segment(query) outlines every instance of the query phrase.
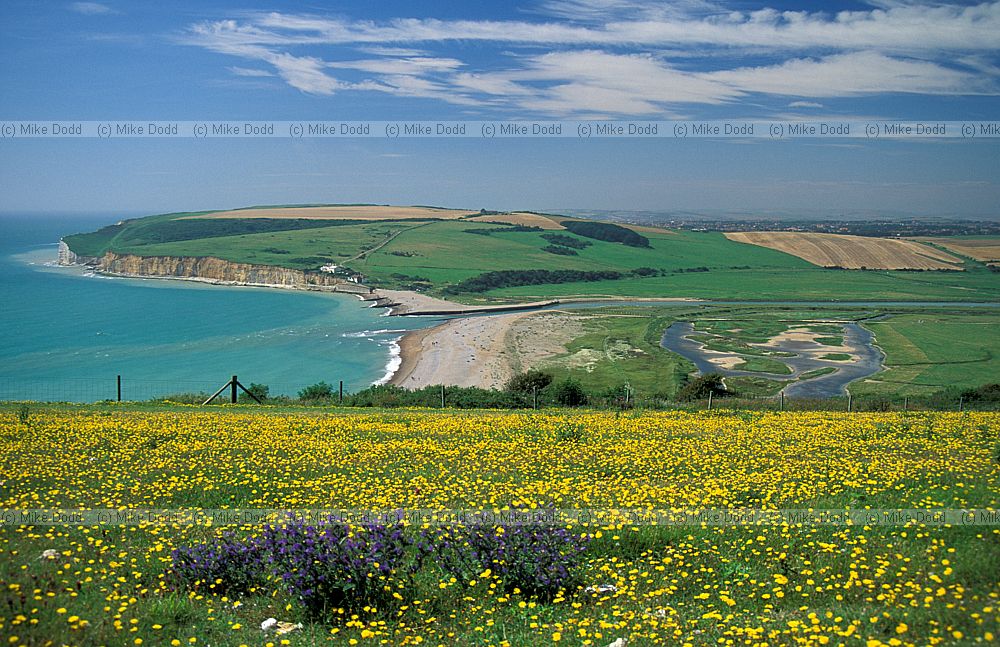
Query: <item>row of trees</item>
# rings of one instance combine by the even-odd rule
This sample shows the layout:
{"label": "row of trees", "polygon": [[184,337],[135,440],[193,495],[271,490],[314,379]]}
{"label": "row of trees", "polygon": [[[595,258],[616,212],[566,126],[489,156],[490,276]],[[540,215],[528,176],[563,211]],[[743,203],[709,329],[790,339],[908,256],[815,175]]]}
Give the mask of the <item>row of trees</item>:
{"label": "row of trees", "polygon": [[471,278],[463,280],[444,289],[445,293],[449,294],[470,293],[479,293],[494,289],[519,286],[581,282],[590,282],[606,280],[617,280],[623,277],[622,273],[615,271],[591,271],[563,269],[559,270],[529,269],[531,270],[504,270],[487,272]]}

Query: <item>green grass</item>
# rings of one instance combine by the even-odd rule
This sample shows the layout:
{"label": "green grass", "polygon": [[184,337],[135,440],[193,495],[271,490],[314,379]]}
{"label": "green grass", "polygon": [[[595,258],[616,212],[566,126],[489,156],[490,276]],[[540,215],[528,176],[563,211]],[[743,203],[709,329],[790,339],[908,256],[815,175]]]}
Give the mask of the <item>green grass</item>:
{"label": "green grass", "polygon": [[806,372],[801,374],[798,379],[800,381],[806,380],[825,375],[835,372],[837,369],[830,367],[826,367],[824,368],[818,369]]}
{"label": "green grass", "polygon": [[[333,263],[342,264],[348,259],[362,253],[364,249],[374,247],[395,233],[413,227],[419,223],[398,221],[334,226],[321,228],[239,235],[136,246],[122,246],[116,251],[153,256],[212,256],[234,262],[282,266],[294,269],[313,269],[325,263],[303,262],[296,259],[324,258]],[[347,264],[356,267],[357,261]]]}
{"label": "green grass", "polygon": [[686,374],[694,368],[690,363],[660,347],[659,342],[663,332],[671,323],[666,310],[652,314],[636,308],[604,309],[589,315],[583,324],[584,334],[568,344],[566,354],[544,362],[539,368],[552,374],[557,380],[572,377],[579,380],[588,391],[597,393],[628,384],[637,396],[671,395],[679,389]]}
{"label": "green grass", "polygon": [[822,356],[820,358],[836,361],[844,361],[852,359],[852,355],[845,353],[829,353]]}
{"label": "green grass", "polygon": [[651,298],[662,297],[747,301],[837,302],[950,301],[997,301],[1000,297],[1000,277],[990,272],[923,272],[886,272],[835,270],[805,268],[792,271],[779,269],[755,268],[751,270],[715,270],[705,273],[670,274],[664,277],[639,278],[601,282],[506,288],[489,292],[492,296],[534,299],[545,297],[564,298],[583,298],[597,296]]}
{"label": "green grass", "polygon": [[781,375],[788,375],[793,372],[787,365],[779,361],[763,357],[749,357],[739,364],[733,367],[736,370],[741,370],[753,372],[766,373]]}
{"label": "green grass", "polygon": [[876,336],[876,342],[886,354],[885,364],[887,369],[864,381],[856,382],[851,388],[852,393],[860,395],[888,392],[904,395],[924,395],[950,387],[970,388],[987,383],[1000,381],[1000,320],[996,313],[937,313],[925,312],[918,314],[903,314],[865,324]]}

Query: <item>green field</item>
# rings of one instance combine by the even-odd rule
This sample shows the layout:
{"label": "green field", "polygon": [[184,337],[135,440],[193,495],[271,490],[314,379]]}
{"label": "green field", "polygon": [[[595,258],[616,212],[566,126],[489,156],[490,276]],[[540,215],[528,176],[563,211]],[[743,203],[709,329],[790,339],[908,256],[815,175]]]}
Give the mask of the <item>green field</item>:
{"label": "green field", "polygon": [[[995,301],[1000,299],[1000,277],[981,263],[967,260],[965,272],[859,271],[821,269],[791,255],[758,246],[734,242],[715,232],[641,230],[649,247],[627,245],[560,232],[569,246],[554,245],[542,231],[511,231],[511,226],[463,220],[389,220],[385,221],[273,219],[183,219],[188,213],[160,215],[131,221],[92,233],[65,237],[67,244],[80,256],[98,256],[108,251],[149,256],[212,256],[231,261],[313,270],[331,262],[365,274],[369,286],[414,289],[468,303],[602,296],[625,297],[677,297],[724,300],[857,301]],[[488,289],[483,292],[465,291],[456,284],[483,274],[512,270],[616,271],[620,278],[591,282],[580,281]]]}
{"label": "green field", "polygon": [[598,312],[588,313],[583,324],[584,334],[567,345],[567,353],[543,364],[540,368],[558,379],[572,377],[580,381],[589,392],[598,393],[628,385],[634,393],[647,397],[655,395],[672,396],[682,385],[686,376],[694,367],[686,360],[663,349],[659,344],[664,330],[682,313],[671,309],[647,308],[601,308]]}
{"label": "green field", "polygon": [[851,388],[852,392],[861,395],[892,392],[901,395],[923,395],[951,387],[967,387],[1000,381],[1000,320],[995,313],[963,313],[959,314],[924,312],[917,314],[903,314],[864,324],[876,335],[876,342],[886,354],[886,370],[867,380],[854,383]]}

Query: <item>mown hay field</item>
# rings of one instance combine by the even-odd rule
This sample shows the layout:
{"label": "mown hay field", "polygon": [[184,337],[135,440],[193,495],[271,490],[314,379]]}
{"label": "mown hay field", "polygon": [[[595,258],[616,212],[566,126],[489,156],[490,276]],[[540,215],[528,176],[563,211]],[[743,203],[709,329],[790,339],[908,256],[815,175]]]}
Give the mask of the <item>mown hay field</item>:
{"label": "mown hay field", "polygon": [[994,237],[929,237],[925,238],[917,238],[916,240],[932,243],[946,248],[951,251],[964,255],[983,262],[995,262],[1000,261],[1000,238]]}
{"label": "mown hay field", "polygon": [[820,267],[836,267],[848,269],[923,270],[962,270],[962,260],[940,250],[913,241],[834,234],[795,232],[735,232],[725,234],[730,240],[770,248],[796,256]]}
{"label": "mown hay field", "polygon": [[[393,597],[377,608],[306,618],[277,575],[245,593],[222,592],[223,579],[180,588],[172,575],[172,549],[196,544],[226,530],[244,538],[262,533],[260,525],[188,525],[178,522],[96,526],[26,525],[11,520],[9,510],[42,508],[249,509],[359,508],[376,510],[473,508],[646,509],[996,509],[1000,503],[1000,467],[997,462],[1000,415],[993,413],[560,413],[530,413],[405,411],[319,414],[239,407],[142,411],[116,407],[52,407],[5,405],[0,411],[0,506],[7,515],[0,531],[0,634],[5,644],[224,645],[404,644],[495,645],[569,644],[606,646],[621,638],[631,645],[904,645],[989,643],[1000,634],[1000,525],[944,525],[925,520],[885,525],[646,525],[642,523],[577,523],[568,530],[589,540],[577,584],[546,600],[506,587],[497,564],[467,579],[455,579],[432,561],[413,577],[387,576]],[[271,617],[303,626],[281,636],[262,632],[260,623]]]}

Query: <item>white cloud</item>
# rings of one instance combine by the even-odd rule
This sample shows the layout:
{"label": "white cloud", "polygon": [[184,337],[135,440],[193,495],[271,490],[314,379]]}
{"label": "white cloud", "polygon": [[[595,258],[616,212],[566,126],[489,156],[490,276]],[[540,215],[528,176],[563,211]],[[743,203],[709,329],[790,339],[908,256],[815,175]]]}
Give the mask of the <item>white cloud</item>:
{"label": "white cloud", "polygon": [[70,9],[75,12],[86,15],[91,15],[114,14],[119,12],[107,5],[95,2],[75,2],[70,5]]}
{"label": "white cloud", "polygon": [[384,78],[377,82],[368,82],[357,85],[356,89],[370,90],[382,92],[398,96],[435,99],[458,105],[473,106],[481,105],[482,101],[470,97],[457,91],[449,85],[409,75],[392,75]]}
{"label": "white cloud", "polygon": [[525,71],[518,76],[531,80],[571,80],[576,84],[628,93],[648,101],[670,103],[719,103],[740,95],[740,91],[716,81],[672,68],[649,55],[621,55],[598,51],[555,52],[532,58]]}
{"label": "white cloud", "polygon": [[328,75],[323,71],[326,66],[322,60],[314,57],[298,57],[285,53],[267,55],[266,61],[275,66],[279,75],[291,86],[304,92],[311,94],[329,95],[344,87],[340,81]]}
{"label": "white cloud", "polygon": [[711,79],[748,92],[807,97],[840,97],[881,93],[968,94],[997,93],[996,85],[969,73],[943,67],[931,62],[888,57],[876,52],[857,52],[830,56],[822,59],[794,59],[770,67],[747,67],[704,74],[704,78]]}
{"label": "white cloud", "polygon": [[448,72],[463,66],[462,62],[452,58],[413,57],[415,58],[390,58],[333,62],[327,63],[327,67],[349,69],[379,74],[422,75],[434,72]]}
{"label": "white cloud", "polygon": [[368,54],[381,56],[404,57],[413,57],[426,56],[427,52],[422,49],[394,47],[372,46],[359,47],[358,50]]}
{"label": "white cloud", "polygon": [[[230,67],[237,76],[277,75],[302,92],[325,95],[341,91],[376,91],[400,96],[428,98],[463,105],[485,105],[565,116],[589,114],[669,115],[681,104],[725,104],[756,94],[817,99],[885,93],[958,94],[1000,94],[996,56],[1000,49],[1000,1],[964,6],[879,0],[877,9],[831,13],[767,9],[730,11],[715,0],[682,0],[670,4],[651,0],[544,0],[537,9],[548,16],[541,22],[478,20],[398,19],[379,22],[349,20],[274,12],[251,14],[242,19],[195,23],[183,42],[270,66],[274,71]],[[456,47],[469,42],[514,49],[485,67],[475,67],[455,56]],[[788,108],[823,108],[821,102],[801,100],[789,103]],[[368,54],[371,58],[343,59],[345,47]],[[746,56],[767,56],[767,65],[746,65]],[[351,81],[336,77],[337,70],[350,71]],[[434,51],[448,47],[448,56]]]}
{"label": "white cloud", "polygon": [[547,0],[541,4],[537,12],[576,22],[597,22],[628,19],[661,19],[668,16],[717,13],[723,10],[717,3],[706,0],[674,0],[668,3],[661,0]]}
{"label": "white cloud", "polygon": [[272,77],[275,75],[270,72],[265,70],[232,66],[228,68],[235,76],[250,77]]}
{"label": "white cloud", "polygon": [[515,82],[507,72],[487,73],[468,73],[462,72],[452,76],[450,81],[454,86],[471,91],[491,95],[498,95],[515,96],[533,94],[533,90]]}
{"label": "white cloud", "polygon": [[[942,50],[974,51],[1000,49],[1000,2],[989,2],[972,6],[908,4],[865,11],[844,11],[831,15],[825,12],[783,11],[768,8],[747,12],[661,11],[659,15],[639,19],[624,17],[594,25],[566,21],[550,22],[417,19],[398,19],[380,23],[274,13],[252,15],[249,26],[230,20],[196,24],[191,32],[205,45],[237,33],[246,44],[267,45],[314,44],[346,44],[393,45],[453,41],[483,41],[551,46],[561,45],[651,47],[705,46],[723,48],[751,47],[774,51],[817,48],[862,49],[938,52]],[[652,3],[609,2],[601,3],[610,7],[635,4],[651,7]]]}

